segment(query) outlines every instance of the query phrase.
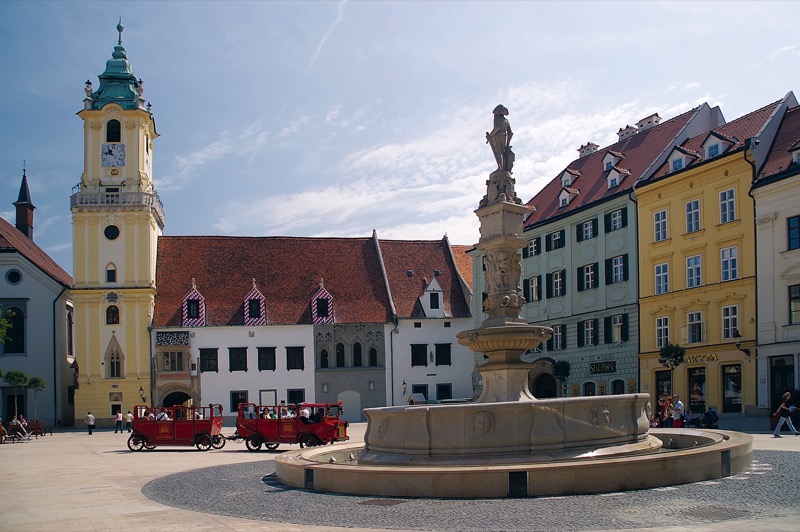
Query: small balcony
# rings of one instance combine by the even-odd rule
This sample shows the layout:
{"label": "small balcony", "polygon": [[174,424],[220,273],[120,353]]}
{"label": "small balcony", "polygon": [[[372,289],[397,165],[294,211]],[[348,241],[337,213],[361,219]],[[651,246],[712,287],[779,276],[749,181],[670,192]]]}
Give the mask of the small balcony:
{"label": "small balcony", "polygon": [[163,206],[157,193],[133,192],[86,192],[80,191],[71,195],[70,200],[70,207],[73,212],[110,211],[150,210],[154,214],[160,227],[164,228],[164,215]]}

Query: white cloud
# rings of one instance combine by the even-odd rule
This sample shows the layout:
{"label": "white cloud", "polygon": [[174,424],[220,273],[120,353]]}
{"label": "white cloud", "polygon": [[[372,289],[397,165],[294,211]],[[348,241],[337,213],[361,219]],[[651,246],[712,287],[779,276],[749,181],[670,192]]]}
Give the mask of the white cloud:
{"label": "white cloud", "polygon": [[701,84],[698,82],[692,82],[685,84],[681,89],[685,91],[700,87]]}
{"label": "white cloud", "polygon": [[788,54],[795,57],[800,57],[800,50],[797,45],[787,45],[772,51],[767,56],[768,60],[773,61],[785,54]]}
{"label": "white cloud", "polygon": [[341,0],[337,5],[337,14],[335,19],[323,35],[313,55],[308,68],[308,72],[310,73],[317,61],[327,40],[334,30],[344,19],[344,10],[348,0]]}

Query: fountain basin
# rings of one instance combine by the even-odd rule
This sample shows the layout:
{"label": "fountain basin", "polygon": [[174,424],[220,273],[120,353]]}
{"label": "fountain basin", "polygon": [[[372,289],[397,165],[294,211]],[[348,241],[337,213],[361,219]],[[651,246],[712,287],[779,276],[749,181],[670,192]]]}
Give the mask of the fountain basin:
{"label": "fountain basin", "polygon": [[554,496],[611,492],[652,488],[716,479],[746,471],[752,463],[752,436],[745,434],[718,430],[652,429],[651,436],[665,442],[671,441],[672,447],[656,453],[592,457],[590,453],[561,460],[527,461],[530,457],[509,455],[495,459],[487,455],[482,463],[465,465],[455,458],[432,465],[381,464],[373,465],[362,463],[356,458],[364,448],[359,443],[312,448],[285,453],[275,459],[277,474],[281,481],[292,486],[320,491],[377,496],[448,498],[489,498]]}

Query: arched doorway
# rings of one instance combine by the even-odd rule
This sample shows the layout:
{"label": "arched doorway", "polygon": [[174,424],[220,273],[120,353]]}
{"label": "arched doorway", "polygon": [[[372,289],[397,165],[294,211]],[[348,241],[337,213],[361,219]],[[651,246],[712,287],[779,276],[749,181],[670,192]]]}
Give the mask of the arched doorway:
{"label": "arched doorway", "polygon": [[557,397],[557,382],[553,375],[548,373],[543,373],[536,378],[533,384],[531,391],[534,396],[539,399],[552,398]]}
{"label": "arched doorway", "polygon": [[186,392],[177,391],[169,393],[166,397],[165,395],[162,405],[165,407],[171,407],[177,405],[183,404],[192,399]]}

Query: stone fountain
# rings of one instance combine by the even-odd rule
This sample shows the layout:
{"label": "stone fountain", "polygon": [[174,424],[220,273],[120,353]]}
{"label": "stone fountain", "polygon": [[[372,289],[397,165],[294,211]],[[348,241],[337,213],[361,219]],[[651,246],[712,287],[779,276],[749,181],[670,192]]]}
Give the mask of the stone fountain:
{"label": "stone fountain", "polygon": [[480,241],[475,247],[482,252],[487,296],[484,303],[485,320],[479,328],[457,334],[458,342],[489,359],[477,368],[483,379],[482,393],[474,403],[373,408],[364,410],[368,423],[363,445],[349,444],[286,453],[276,458],[276,473],[285,484],[323,491],[403,497],[496,497],[558,495],[635,489],[711,479],[746,469],[751,463],[751,437],[736,433],[674,429],[648,430],[651,408],[648,393],[536,400],[528,386],[529,365],[521,360],[521,355],[551,337],[551,328],[526,324],[519,313],[526,300],[520,295],[521,261],[519,250],[528,243],[523,236],[524,206],[515,193],[512,172],[514,157],[510,143],[513,134],[503,105],[495,107],[493,130],[485,134],[498,166],[486,182],[487,191],[475,212],[480,221]]}

